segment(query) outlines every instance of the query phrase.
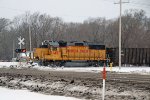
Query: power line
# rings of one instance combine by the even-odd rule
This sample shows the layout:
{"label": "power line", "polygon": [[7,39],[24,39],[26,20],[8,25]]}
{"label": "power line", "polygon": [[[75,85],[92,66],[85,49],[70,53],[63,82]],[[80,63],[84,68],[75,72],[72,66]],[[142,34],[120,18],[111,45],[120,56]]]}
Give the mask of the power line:
{"label": "power line", "polygon": [[144,3],[131,1],[131,3],[139,5],[142,5],[150,7],[150,4],[146,4]]}
{"label": "power line", "polygon": [[[141,7],[141,4],[138,5],[133,3],[130,3],[130,5],[135,5],[135,7],[138,7],[136,6]],[[146,8],[150,8],[150,7],[142,5],[142,7]]]}
{"label": "power line", "polygon": [[[142,2],[137,2],[129,0],[124,0],[124,2],[129,2],[133,4],[140,5],[142,5],[150,7],[150,4],[140,3]],[[112,0],[103,0],[101,1],[111,2],[115,2]]]}
{"label": "power line", "polygon": [[110,2],[115,2],[111,0],[112,1],[108,0],[101,0],[103,1]]}
{"label": "power line", "polygon": [[[133,5],[138,5],[136,6],[140,5],[143,5],[144,9],[145,8],[150,8],[150,4],[140,3],[141,2],[130,1],[130,4]],[[16,9],[8,7],[0,6],[0,8],[3,8],[12,10],[22,12],[26,12],[28,10]],[[112,0],[101,0],[104,1],[114,3],[114,1]],[[127,1],[128,2],[129,2],[129,0]],[[140,7],[142,6],[138,6]],[[146,7],[146,6],[147,6],[148,7]],[[125,1],[125,2],[126,2],[126,1]]]}
{"label": "power line", "polygon": [[[142,6],[139,5],[143,5],[142,8],[143,7],[149,9],[150,7],[150,5],[148,4],[138,2],[132,1],[128,4],[130,5],[134,5],[134,7],[140,7]],[[8,7],[0,6],[0,8],[2,8],[12,10],[18,12],[27,12],[29,10],[17,9]],[[111,2],[113,5],[114,1],[115,0],[103,0],[101,1]],[[74,17],[75,16],[71,16],[69,15],[63,14],[62,16]],[[76,17],[82,17],[80,18],[84,17],[83,18],[87,16],[78,16]],[[150,14],[150,13],[147,12],[149,11],[146,11],[147,14]],[[130,1],[128,0],[123,0],[126,1]],[[56,13],[56,15],[57,15],[57,14]]]}
{"label": "power line", "polygon": [[27,12],[25,10],[17,9],[7,7],[1,6],[0,7],[1,8],[12,10],[22,12]]}
{"label": "power line", "polygon": [[141,6],[136,4],[131,3],[128,5],[132,5],[136,8],[138,8],[145,10],[146,14],[150,14],[149,10],[146,9],[149,9],[150,7],[143,6],[142,9]]}
{"label": "power line", "polygon": [[150,9],[150,4],[146,4],[144,3],[131,1],[130,4],[141,5],[147,7],[149,7]]}
{"label": "power line", "polygon": [[[141,3],[141,2],[135,2],[135,1],[131,1],[131,0],[124,0],[125,2],[124,3],[129,3],[129,5],[134,5],[134,7],[136,7],[138,8],[141,7],[142,4],[142,7],[147,8],[147,9],[150,9],[150,4]],[[107,2],[113,2],[114,0],[102,0]],[[147,14],[150,14],[148,11],[146,11]],[[118,4],[118,3],[115,3],[115,4]],[[129,2],[130,2],[130,3]]]}
{"label": "power line", "polygon": [[[1,8],[8,9],[13,11],[22,12],[27,12],[29,10],[16,9],[7,7],[1,6],[0,7]],[[64,14],[61,16],[71,17],[75,17],[72,15]],[[88,16],[77,16],[75,16],[77,17],[78,17],[82,18],[83,17],[83,18],[86,17]],[[58,14],[56,13],[55,13],[56,15]]]}

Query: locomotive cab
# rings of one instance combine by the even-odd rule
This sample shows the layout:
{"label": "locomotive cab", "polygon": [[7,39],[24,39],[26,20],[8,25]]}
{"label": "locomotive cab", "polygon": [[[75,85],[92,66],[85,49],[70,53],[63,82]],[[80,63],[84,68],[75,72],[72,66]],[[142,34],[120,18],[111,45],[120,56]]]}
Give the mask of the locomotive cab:
{"label": "locomotive cab", "polygon": [[50,61],[52,60],[56,61],[54,60],[60,60],[60,54],[61,56],[60,52],[59,43],[54,41],[50,41],[52,42],[49,42],[49,54],[47,55],[45,55],[45,59]]}

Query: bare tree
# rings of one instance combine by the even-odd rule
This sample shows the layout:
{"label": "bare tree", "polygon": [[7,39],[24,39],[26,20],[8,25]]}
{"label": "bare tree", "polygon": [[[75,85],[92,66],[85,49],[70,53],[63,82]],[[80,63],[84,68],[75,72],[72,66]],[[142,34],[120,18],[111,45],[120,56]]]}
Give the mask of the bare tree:
{"label": "bare tree", "polygon": [[[10,19],[0,18],[0,59],[11,59],[12,57],[12,46],[13,40],[15,43],[15,48],[19,48],[17,37],[21,36],[25,38],[26,44],[26,45],[22,47],[28,49],[29,51],[29,26],[30,28],[32,39],[32,47],[34,48],[38,47],[41,43],[42,41],[47,40],[52,40],[57,41],[61,40],[68,41],[85,41],[99,43],[103,43],[108,47],[118,47],[118,18],[114,19],[107,20],[104,18],[91,18],[86,20],[82,23],[65,23],[61,18],[57,17],[52,17],[49,15],[45,14],[41,14],[37,12],[33,13],[27,12],[25,14],[15,17],[12,21],[8,20]],[[150,18],[146,16],[144,11],[142,10],[127,10],[123,16],[122,17],[122,47],[124,48],[128,47],[145,48],[150,48]]]}

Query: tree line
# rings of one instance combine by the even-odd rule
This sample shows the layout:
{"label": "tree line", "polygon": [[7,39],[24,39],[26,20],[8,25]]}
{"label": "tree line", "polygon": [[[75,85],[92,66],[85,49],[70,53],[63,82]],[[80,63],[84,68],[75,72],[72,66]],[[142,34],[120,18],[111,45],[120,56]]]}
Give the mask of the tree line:
{"label": "tree line", "polygon": [[[41,14],[37,12],[33,13],[26,12],[25,14],[18,16],[11,20],[9,19],[4,18],[0,18],[0,59],[6,60],[7,59],[11,59],[13,55],[13,46],[14,44],[14,48],[19,48],[18,42],[19,42],[17,37],[21,36],[21,37],[25,38],[25,45],[22,47],[28,49],[29,51],[29,31],[30,29],[32,40],[32,48],[36,48],[37,47],[45,40],[49,40],[60,41],[60,40],[67,41],[84,41],[98,43],[102,43],[106,45],[106,47],[118,47],[118,41],[119,35],[118,37],[119,27],[119,18],[111,19],[107,19],[99,17],[97,18],[90,18],[81,23],[70,22],[68,23],[63,21],[61,18],[57,17],[52,17],[49,15],[45,14]],[[124,12],[124,15],[122,15],[122,48],[150,48],[150,17],[146,16],[146,13],[142,10],[137,10],[133,9],[135,10],[128,10]]]}

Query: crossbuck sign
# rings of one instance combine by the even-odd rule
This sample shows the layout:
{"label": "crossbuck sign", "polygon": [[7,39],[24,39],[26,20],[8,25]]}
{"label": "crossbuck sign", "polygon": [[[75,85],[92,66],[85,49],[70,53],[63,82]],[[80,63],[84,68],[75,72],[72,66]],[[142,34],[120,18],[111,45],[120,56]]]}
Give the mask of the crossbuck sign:
{"label": "crossbuck sign", "polygon": [[18,37],[19,43],[18,44],[20,45],[20,49],[21,49],[21,45],[23,45],[25,44],[24,41],[26,39],[22,38],[20,37],[22,36]]}

